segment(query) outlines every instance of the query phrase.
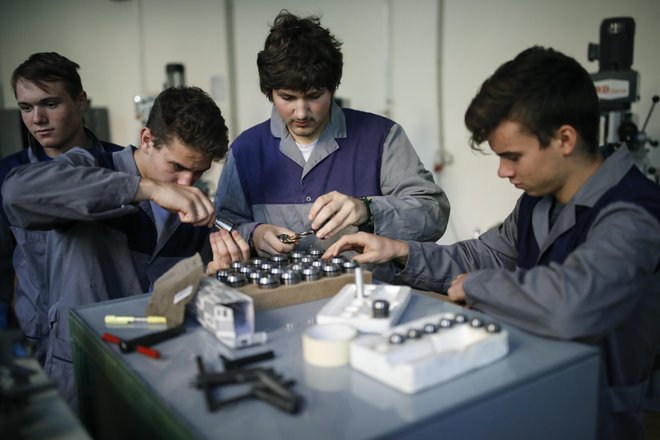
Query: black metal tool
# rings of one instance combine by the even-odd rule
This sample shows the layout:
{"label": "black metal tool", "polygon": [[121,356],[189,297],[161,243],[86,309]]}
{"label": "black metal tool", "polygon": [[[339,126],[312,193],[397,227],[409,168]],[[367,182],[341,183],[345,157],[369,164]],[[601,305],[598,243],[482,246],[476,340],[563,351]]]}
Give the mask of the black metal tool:
{"label": "black metal tool", "polygon": [[[255,382],[259,380],[258,372],[263,371],[263,369],[246,369],[244,370],[236,370],[221,372],[214,372],[210,373],[206,372],[198,374],[195,378],[192,383],[196,388],[202,388],[205,386],[220,386],[245,383]],[[273,372],[271,368],[266,371]]]}
{"label": "black metal tool", "polygon": [[185,332],[185,328],[183,324],[163,331],[151,333],[128,340],[122,340],[119,344],[120,350],[125,353],[134,352],[137,346],[141,346],[150,347],[154,345],[177,336]]}
{"label": "black metal tool", "polygon": [[221,354],[220,357],[223,363],[225,370],[234,370],[239,369],[247,365],[254,363],[272,359],[274,358],[274,354],[272,350],[267,351],[256,354],[234,359],[230,359]]}
{"label": "black metal tool", "polygon": [[[284,380],[271,369],[260,368],[231,370],[219,373],[208,373],[205,368],[201,357],[197,356],[196,360],[198,369],[198,375],[193,382],[194,386],[203,390],[208,409],[212,412],[224,406],[251,398],[256,398],[266,402],[283,411],[294,414],[300,411],[303,398],[288,388],[296,382],[292,380]],[[249,391],[223,400],[213,400],[213,388],[219,386],[239,385],[237,384],[253,384]]]}

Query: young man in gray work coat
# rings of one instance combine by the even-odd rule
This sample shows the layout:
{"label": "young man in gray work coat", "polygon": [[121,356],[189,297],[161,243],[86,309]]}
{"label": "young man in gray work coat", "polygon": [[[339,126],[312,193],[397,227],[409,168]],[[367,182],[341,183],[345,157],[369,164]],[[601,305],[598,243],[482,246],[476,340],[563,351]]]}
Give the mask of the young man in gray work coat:
{"label": "young man in gray work coat", "polygon": [[[44,265],[36,269],[43,271],[48,287],[43,293],[49,299],[48,322],[50,330],[44,370],[59,387],[63,396],[75,407],[75,394],[68,320],[68,312],[72,307],[151,291],[154,281],[180,260],[201,251],[204,261],[209,262],[212,254],[209,238],[209,227],[215,219],[215,207],[199,189],[192,186],[210,166],[212,161],[222,159],[228,150],[227,128],[219,108],[205,92],[195,87],[167,88],[155,100],[146,127],[141,130],[139,147],[130,146],[114,154],[102,153],[75,148],[49,162],[14,168],[8,175],[2,189],[5,213],[13,226],[26,229],[47,230]],[[212,234],[213,248],[227,261],[231,250],[223,246],[224,240],[241,243],[241,238],[236,232],[231,239],[226,232]],[[228,266],[228,262],[210,261],[209,272]]]}
{"label": "young man in gray work coat", "polygon": [[[123,147],[98,140],[94,134],[84,126],[84,113],[88,105],[88,99],[78,72],[78,64],[55,52],[34,53],[15,69],[11,78],[11,84],[22,119],[28,131],[28,144],[26,148],[1,160],[0,165],[0,186],[11,169],[21,165],[49,161],[76,146],[96,151],[119,151]],[[43,272],[37,269],[43,266],[46,232],[10,227],[2,209],[0,196],[0,301],[8,312],[13,302],[17,323],[28,343],[38,348],[45,348],[48,331],[47,316],[47,299],[41,295],[46,285]],[[35,351],[34,356],[43,363],[45,351]]]}
{"label": "young man in gray work coat", "polygon": [[[260,255],[290,252],[293,248],[306,249],[310,246],[327,247],[339,234],[360,229],[403,239],[436,240],[444,234],[449,214],[449,203],[443,191],[433,181],[431,173],[424,168],[401,126],[386,118],[373,114],[339,107],[333,98],[341,80],[343,64],[341,45],[329,31],[321,26],[318,17],[300,18],[283,10],[276,18],[257,61],[261,90],[274,105],[271,119],[243,132],[233,143],[219,181],[215,200],[219,217],[234,224]],[[314,230],[315,234],[291,245],[281,242],[277,235]]]}
{"label": "young man in gray work coat", "polygon": [[359,262],[385,263],[377,269],[389,272],[393,280],[427,290],[446,292],[452,301],[464,302],[501,320],[540,335],[579,341],[600,347],[601,365],[598,422],[598,438],[634,439],[643,437],[642,404],[660,332],[660,188],[636,168],[626,146],[600,151],[598,147],[599,112],[597,95],[589,74],[575,60],[550,49],[532,47],[500,67],[483,85],[464,116],[475,149],[485,140],[500,159],[498,175],[524,191],[512,213],[499,225],[477,238],[447,246],[409,241],[400,241],[361,233],[343,237],[326,251],[325,258],[353,248],[362,254],[354,258]]}

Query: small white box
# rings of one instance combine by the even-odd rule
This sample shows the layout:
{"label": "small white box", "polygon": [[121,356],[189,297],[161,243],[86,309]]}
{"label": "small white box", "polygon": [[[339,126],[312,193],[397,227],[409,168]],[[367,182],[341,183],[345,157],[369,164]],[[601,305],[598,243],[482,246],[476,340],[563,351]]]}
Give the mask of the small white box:
{"label": "small white box", "polygon": [[222,342],[232,348],[238,348],[250,346],[259,343],[266,342],[266,332],[255,333],[254,308],[252,298],[245,294],[224,284],[214,278],[206,277],[201,280],[194,299],[187,306],[188,312],[196,318],[200,324]]}

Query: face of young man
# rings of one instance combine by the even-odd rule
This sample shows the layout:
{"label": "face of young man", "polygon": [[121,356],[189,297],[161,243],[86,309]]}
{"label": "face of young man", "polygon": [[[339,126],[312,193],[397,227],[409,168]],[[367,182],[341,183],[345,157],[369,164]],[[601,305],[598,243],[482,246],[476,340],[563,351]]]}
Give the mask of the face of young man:
{"label": "face of young man", "polygon": [[149,179],[191,186],[210,168],[212,160],[204,153],[193,149],[184,144],[175,137],[171,142],[161,145],[159,149],[154,146],[153,138],[148,128],[142,128],[141,145],[135,157],[141,176]]}
{"label": "face of young man", "polygon": [[279,115],[285,122],[289,132],[297,143],[303,145],[307,145],[312,143],[319,138],[323,130],[329,121],[332,98],[332,94],[326,89],[312,89],[305,92],[297,91],[286,89],[277,89],[272,91],[272,97],[275,108]]}
{"label": "face of young man", "polygon": [[83,127],[83,113],[86,107],[86,94],[83,92],[74,100],[65,89],[62,81],[46,82],[46,91],[29,81],[19,80],[16,85],[16,99],[21,112],[22,119],[31,134],[44,148],[49,156],[55,156],[62,153],[75,146],[85,146],[86,139]]}
{"label": "face of young man", "polygon": [[493,132],[488,138],[491,149],[499,156],[500,160],[498,171],[498,177],[507,178],[515,187],[523,190],[531,196],[555,195],[560,194],[567,180],[567,172],[565,159],[559,147],[560,141],[553,138],[547,147],[542,148],[537,137],[523,131],[518,123],[504,120]]}

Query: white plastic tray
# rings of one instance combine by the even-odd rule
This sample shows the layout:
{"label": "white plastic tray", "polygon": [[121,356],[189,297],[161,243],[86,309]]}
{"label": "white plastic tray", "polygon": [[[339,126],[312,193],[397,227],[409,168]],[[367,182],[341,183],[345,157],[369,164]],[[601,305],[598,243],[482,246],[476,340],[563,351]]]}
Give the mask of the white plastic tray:
{"label": "white plastic tray", "polygon": [[[321,309],[316,318],[317,323],[321,324],[338,323],[351,325],[363,333],[382,333],[392,327],[398,320],[410,300],[411,291],[410,287],[402,286],[365,284],[363,288],[363,297],[358,299],[356,284],[347,284]],[[384,318],[374,318],[372,311],[372,302],[379,299],[389,302],[389,316]]]}
{"label": "white plastic tray", "polygon": [[505,356],[508,352],[508,333],[503,328],[495,332],[486,331],[487,326],[473,327],[470,321],[447,328],[439,328],[436,333],[424,334],[418,339],[406,338],[402,344],[391,344],[389,338],[393,334],[407,335],[410,329],[422,330],[427,323],[438,324],[442,318],[454,319],[456,315],[445,313],[430,316],[403,324],[392,329],[381,335],[363,335],[354,340],[350,345],[351,366],[356,369],[384,383],[405,393],[412,394],[493,362]]}

